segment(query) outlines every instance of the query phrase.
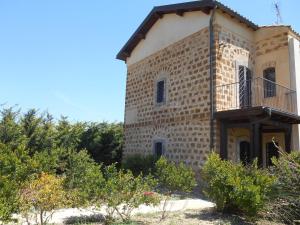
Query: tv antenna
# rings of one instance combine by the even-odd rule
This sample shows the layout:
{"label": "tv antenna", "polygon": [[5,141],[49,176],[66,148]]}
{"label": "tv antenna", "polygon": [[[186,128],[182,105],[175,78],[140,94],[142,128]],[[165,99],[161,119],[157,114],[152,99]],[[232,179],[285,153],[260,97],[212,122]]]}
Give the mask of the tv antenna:
{"label": "tv antenna", "polygon": [[275,21],[276,25],[277,25],[282,23],[282,19],[280,6],[279,1],[274,1],[274,7],[276,14],[276,23]]}

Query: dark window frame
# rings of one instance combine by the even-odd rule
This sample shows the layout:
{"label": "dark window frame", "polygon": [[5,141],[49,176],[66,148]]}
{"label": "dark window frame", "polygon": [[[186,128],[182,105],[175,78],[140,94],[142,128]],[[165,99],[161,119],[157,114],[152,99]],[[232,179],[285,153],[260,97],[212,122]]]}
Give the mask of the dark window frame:
{"label": "dark window frame", "polygon": [[268,67],[270,68],[266,68],[263,72],[263,76],[264,80],[263,82],[264,88],[264,98],[276,97],[276,71],[275,67]]}
{"label": "dark window frame", "polygon": [[[158,79],[155,83],[155,104],[158,106],[163,105],[166,103],[167,89],[166,91],[167,84],[166,84],[167,82],[165,78],[161,78],[163,79]],[[161,85],[162,83],[162,87]]]}
{"label": "dark window frame", "polygon": [[[159,158],[160,157],[165,155],[165,140],[159,139],[157,141],[156,139],[153,143],[153,154],[157,157]],[[160,145],[162,145],[159,147],[161,147],[160,151],[161,151],[159,155],[157,151],[158,151],[157,147]]]}

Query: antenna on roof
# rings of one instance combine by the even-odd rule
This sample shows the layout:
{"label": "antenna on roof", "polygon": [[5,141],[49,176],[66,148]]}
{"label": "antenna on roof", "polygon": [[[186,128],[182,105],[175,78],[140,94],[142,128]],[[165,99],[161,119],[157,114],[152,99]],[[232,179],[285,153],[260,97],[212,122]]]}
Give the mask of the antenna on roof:
{"label": "antenna on roof", "polygon": [[282,19],[280,7],[279,1],[274,1],[274,7],[276,14],[276,22],[275,22],[277,25],[282,23]]}

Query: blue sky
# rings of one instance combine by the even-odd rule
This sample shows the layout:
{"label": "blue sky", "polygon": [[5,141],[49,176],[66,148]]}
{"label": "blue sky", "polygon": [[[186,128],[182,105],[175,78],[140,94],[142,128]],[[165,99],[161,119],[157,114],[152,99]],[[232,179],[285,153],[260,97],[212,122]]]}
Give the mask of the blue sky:
{"label": "blue sky", "polygon": [[[146,1],[136,0],[119,0],[115,1],[91,0],[0,0],[0,103],[9,106],[17,105],[23,109],[38,108],[41,112],[47,110],[57,118],[61,115],[68,116],[71,121],[123,121],[125,91],[126,69],[124,62],[115,59],[116,54],[141,22],[153,6],[182,2],[178,0],[150,0]],[[259,25],[273,24],[276,19],[274,9],[272,5],[273,0],[221,0],[221,2],[229,6]],[[299,10],[300,0],[280,0],[283,22],[287,24],[291,24],[295,30],[300,31],[300,15]]]}

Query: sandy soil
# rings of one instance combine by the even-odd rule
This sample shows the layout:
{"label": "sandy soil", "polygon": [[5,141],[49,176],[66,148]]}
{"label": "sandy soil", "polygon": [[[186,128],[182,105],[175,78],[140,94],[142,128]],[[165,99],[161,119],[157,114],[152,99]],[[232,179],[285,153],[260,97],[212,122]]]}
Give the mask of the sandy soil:
{"label": "sandy soil", "polygon": [[[136,214],[131,220],[135,221],[127,225],[223,225],[227,224],[238,225],[250,225],[254,224],[261,225],[280,225],[277,223],[266,221],[261,220],[254,223],[248,222],[245,219],[238,216],[230,215],[225,215],[215,212],[215,210],[211,208],[212,209],[190,210],[174,212],[170,212],[165,220],[161,221],[160,220],[161,213]],[[101,216],[92,216],[94,217],[76,218],[71,219],[73,220],[65,221],[69,224],[86,225],[103,225]],[[116,223],[116,225],[124,225],[121,223]]]}

